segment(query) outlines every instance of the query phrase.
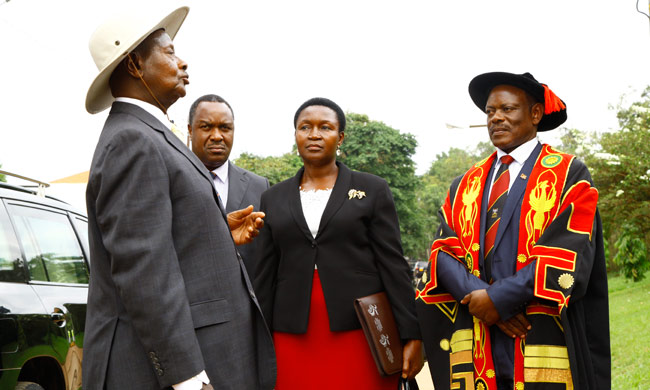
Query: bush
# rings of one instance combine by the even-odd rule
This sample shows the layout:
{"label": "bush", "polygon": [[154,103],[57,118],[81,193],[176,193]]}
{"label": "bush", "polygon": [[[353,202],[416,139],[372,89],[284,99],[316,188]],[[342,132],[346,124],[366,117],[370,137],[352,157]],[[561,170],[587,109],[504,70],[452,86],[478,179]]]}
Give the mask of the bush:
{"label": "bush", "polygon": [[627,279],[631,279],[637,282],[641,280],[645,277],[645,273],[650,267],[650,263],[645,242],[641,237],[643,236],[638,227],[631,223],[627,223],[622,226],[622,230],[620,235],[616,242],[617,253],[614,258],[614,262],[621,266],[622,271]]}

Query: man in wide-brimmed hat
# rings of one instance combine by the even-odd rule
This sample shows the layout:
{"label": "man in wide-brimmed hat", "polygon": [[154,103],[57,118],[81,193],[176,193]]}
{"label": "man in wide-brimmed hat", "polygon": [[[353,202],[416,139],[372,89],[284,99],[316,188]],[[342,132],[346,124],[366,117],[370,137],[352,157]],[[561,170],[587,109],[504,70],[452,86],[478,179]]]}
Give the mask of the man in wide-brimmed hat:
{"label": "man in wide-brimmed hat", "polygon": [[174,133],[174,128],[166,116],[167,108],[184,95],[188,81],[187,64],[176,55],[172,41],[188,12],[188,7],[182,7],[161,18],[140,17],[134,13],[117,16],[99,27],[90,39],[90,51],[100,72],[87,92],[86,107],[89,113],[97,113],[112,105],[94,153],[87,190],[90,248],[92,261],[84,344],[83,383],[85,389],[209,389],[272,389],[275,381],[275,361],[271,336],[266,326],[235,244],[250,242],[262,224],[263,213],[251,213],[252,208],[226,217],[207,169]]}
{"label": "man in wide-brimmed hat", "polygon": [[607,284],[601,225],[597,207],[598,192],[584,163],[537,140],[537,132],[554,129],[566,121],[566,105],[544,84],[539,83],[532,75],[495,72],[478,75],[470,82],[469,91],[473,102],[487,114],[488,135],[496,150],[492,155],[474,165],[463,175],[454,180],[439,216],[441,222],[432,247],[429,268],[418,287],[417,307],[430,368],[436,389],[539,389],[543,388],[604,389],[611,387]]}

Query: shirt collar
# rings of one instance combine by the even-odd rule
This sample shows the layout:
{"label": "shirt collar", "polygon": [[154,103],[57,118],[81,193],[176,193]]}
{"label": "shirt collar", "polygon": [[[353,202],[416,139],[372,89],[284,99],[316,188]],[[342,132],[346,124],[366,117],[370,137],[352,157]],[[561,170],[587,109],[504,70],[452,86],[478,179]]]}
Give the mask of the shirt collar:
{"label": "shirt collar", "polygon": [[[523,165],[535,148],[539,141],[537,137],[535,137],[519,146],[509,154],[518,164]],[[508,153],[496,147],[497,153],[497,160]]]}
{"label": "shirt collar", "polygon": [[117,97],[114,101],[127,103],[135,105],[141,108],[146,111],[157,119],[171,131],[171,124],[167,116],[163,113],[161,109],[147,102],[140,100],[132,98],[124,97]]}
{"label": "shirt collar", "polygon": [[228,166],[229,162],[227,159],[221,166],[211,171],[215,174],[216,174],[220,181],[226,183],[228,179]]}

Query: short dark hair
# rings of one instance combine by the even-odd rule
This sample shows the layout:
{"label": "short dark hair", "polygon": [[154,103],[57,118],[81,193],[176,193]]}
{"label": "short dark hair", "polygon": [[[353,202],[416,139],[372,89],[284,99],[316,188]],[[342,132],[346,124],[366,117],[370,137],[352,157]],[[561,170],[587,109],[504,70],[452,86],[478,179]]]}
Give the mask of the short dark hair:
{"label": "short dark hair", "polygon": [[210,102],[225,103],[230,110],[234,121],[234,113],[232,108],[228,102],[220,96],[213,94],[207,94],[200,97],[194,101],[190,108],[189,113],[189,121],[188,123],[191,127],[196,110],[198,106],[201,102]]}
{"label": "short dark hair", "polygon": [[315,97],[308,100],[301,105],[296,112],[294,116],[294,130],[297,125],[297,121],[300,114],[304,109],[310,106],[323,106],[327,107],[331,109],[336,113],[339,124],[338,132],[344,132],[346,125],[346,120],[345,115],[342,109],[334,102],[326,98],[319,97]]}

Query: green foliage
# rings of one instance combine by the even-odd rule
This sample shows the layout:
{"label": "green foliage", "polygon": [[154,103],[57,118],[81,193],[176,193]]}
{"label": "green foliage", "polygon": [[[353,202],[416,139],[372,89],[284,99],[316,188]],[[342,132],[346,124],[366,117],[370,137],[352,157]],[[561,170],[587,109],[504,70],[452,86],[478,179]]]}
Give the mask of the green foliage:
{"label": "green foliage", "polygon": [[[6,179],[5,175],[1,174],[0,175],[0,182],[6,182]],[[2,164],[0,164],[0,168],[2,168]]]}
{"label": "green foliage", "polygon": [[[645,248],[650,247],[650,87],[642,95],[642,100],[634,103],[626,108],[619,107],[617,116],[621,127],[620,131],[604,133],[598,139],[600,151],[587,159],[596,186],[599,190],[599,207],[602,213],[605,236],[613,248],[620,250],[620,246],[625,243],[625,247],[643,244]],[[650,266],[648,257],[633,259],[646,263],[634,265],[635,272],[645,272]],[[634,273],[628,273],[633,279],[642,278],[642,274],[636,277]],[[616,262],[621,265],[629,264],[631,260]],[[633,238],[642,242],[633,244]],[[625,234],[632,235],[631,237],[623,238]],[[622,259],[617,253],[615,258]]]}
{"label": "green foliage", "polygon": [[489,142],[480,142],[474,150],[469,151],[456,148],[451,148],[449,151],[438,154],[426,174],[419,178],[419,184],[416,190],[417,207],[425,219],[425,223],[424,227],[426,236],[423,245],[427,253],[432,242],[435,230],[441,221],[438,220],[438,211],[442,206],[446,198],[449,187],[452,182],[456,177],[465,173],[472,165],[486,157],[493,152],[494,148]]}
{"label": "green foliage", "polygon": [[386,180],[393,194],[400,223],[401,237],[405,256],[415,259],[423,258],[427,249],[421,244],[426,241],[426,220],[421,212],[417,209],[415,194],[418,181],[415,172],[415,165],[412,159],[417,143],[416,139],[412,134],[402,133],[380,122],[370,120],[366,115],[347,113],[346,118],[347,124],[345,132],[345,138],[341,148],[341,155],[340,160],[352,169],[374,174]]}
{"label": "green foliage", "polygon": [[574,155],[584,162],[589,166],[589,162],[594,158],[594,151],[599,149],[598,140],[595,134],[583,132],[577,129],[571,128],[564,128],[558,131],[562,132],[560,137],[561,143],[560,145],[554,145],[556,149],[562,152]]}
{"label": "green foliage", "polygon": [[637,230],[639,229],[635,224],[628,223],[623,225],[622,231],[616,242],[616,246],[617,252],[613,260],[620,265],[626,278],[631,279],[636,282],[643,279],[645,273],[650,267],[650,262],[648,258],[647,246],[641,238],[643,235]]}
{"label": "green foliage", "polygon": [[495,149],[492,143],[488,141],[483,141],[478,143],[476,147],[472,152],[477,158],[477,162],[487,157],[495,151]]}
{"label": "green foliage", "polygon": [[295,152],[295,146],[294,151],[290,153],[286,153],[278,157],[274,156],[262,157],[247,153],[243,153],[233,162],[238,166],[245,169],[267,178],[272,186],[295,175],[298,170],[302,166],[302,162],[300,158]]}

